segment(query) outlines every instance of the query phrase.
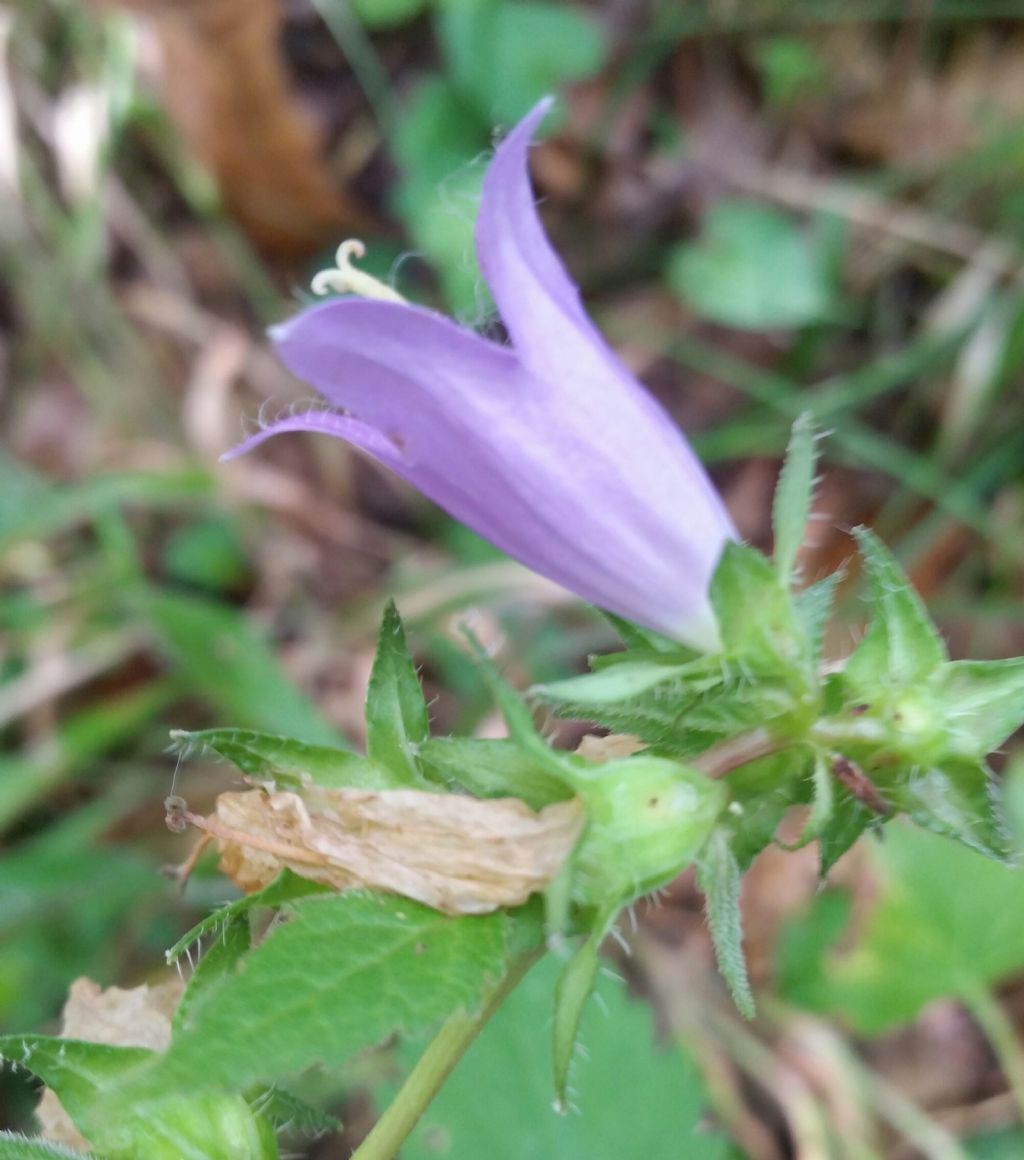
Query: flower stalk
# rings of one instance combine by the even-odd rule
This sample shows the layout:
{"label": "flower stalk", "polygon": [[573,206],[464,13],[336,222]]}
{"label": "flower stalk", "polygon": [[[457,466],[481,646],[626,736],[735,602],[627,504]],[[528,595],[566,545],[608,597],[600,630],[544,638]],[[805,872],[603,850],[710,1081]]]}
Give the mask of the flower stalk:
{"label": "flower stalk", "polygon": [[488,1022],[543,953],[543,948],[537,948],[515,959],[499,985],[475,1016],[457,1012],[447,1019],[406,1078],[400,1090],[360,1145],[352,1154],[352,1160],[391,1160],[397,1153],[449,1076]]}

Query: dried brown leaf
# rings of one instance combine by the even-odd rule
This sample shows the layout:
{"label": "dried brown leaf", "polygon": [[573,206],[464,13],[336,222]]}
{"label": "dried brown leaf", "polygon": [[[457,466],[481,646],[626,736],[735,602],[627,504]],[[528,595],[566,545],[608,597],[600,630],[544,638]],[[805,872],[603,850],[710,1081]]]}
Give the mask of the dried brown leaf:
{"label": "dried brown leaf", "polygon": [[282,6],[278,0],[104,0],[138,10],[152,25],[161,50],[164,102],[189,148],[215,176],[229,210],[263,250],[281,256],[303,256],[338,234],[359,226],[359,215],[336,188],[322,158],[317,131],[291,89],[279,47]]}
{"label": "dried brown leaf", "polygon": [[895,162],[902,166],[940,167],[964,152],[982,143],[993,129],[1017,122],[1024,108],[1024,36],[1007,34],[982,24],[958,36],[948,56],[936,69],[917,51],[907,59],[871,25],[849,22],[822,37],[817,45],[829,73],[834,113],[832,129],[846,146],[867,157]]}
{"label": "dried brown leaf", "polygon": [[[165,1051],[170,1042],[172,1017],[185,987],[183,980],[174,977],[157,984],[125,989],[114,987],[104,989],[88,978],[82,977],[72,982],[64,1009],[61,1037],[114,1046],[147,1048],[154,1051]],[[54,1143],[60,1143],[85,1152],[90,1147],[77,1130],[55,1094],[46,1088],[36,1111],[43,1138]]]}
{"label": "dried brown leaf", "polygon": [[583,736],[576,749],[576,754],[590,761],[601,764],[621,759],[632,755],[645,748],[645,743],[639,738],[633,735],[612,733],[605,736],[589,734]]}
{"label": "dried brown leaf", "polygon": [[339,890],[369,888],[400,894],[450,914],[476,914],[521,904],[553,880],[578,840],[585,816],[578,800],[553,804],[536,813],[518,799],[478,800],[467,796],[407,790],[324,789],[312,786],[301,794],[260,790],[219,795],[214,814],[205,819],[186,813],[184,818],[218,840],[222,868],[243,890],[254,891],[271,882],[283,868]]}

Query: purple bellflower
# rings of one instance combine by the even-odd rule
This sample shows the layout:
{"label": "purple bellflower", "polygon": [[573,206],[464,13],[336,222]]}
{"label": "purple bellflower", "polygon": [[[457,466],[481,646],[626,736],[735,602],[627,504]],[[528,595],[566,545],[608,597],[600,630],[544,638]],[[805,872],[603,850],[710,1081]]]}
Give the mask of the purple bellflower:
{"label": "purple bellflower", "polygon": [[407,304],[382,286],[376,296],[393,300],[337,299],[309,308],[270,333],[287,368],[315,387],[331,407],[285,417],[263,429],[224,457],[235,457],[272,435],[294,431],[321,432],[345,439],[403,477],[456,518],[530,568],[606,610],[700,649],[715,649],[719,638],[708,596],[709,581],[725,542],[736,534],[723,504],[678,428],[610,350],[583,310],[578,292],[542,230],[527,174],[530,140],[551,105],[550,99],[537,105],[500,144],[485,176],[475,241],[481,267],[512,344],[499,345],[428,310]]}

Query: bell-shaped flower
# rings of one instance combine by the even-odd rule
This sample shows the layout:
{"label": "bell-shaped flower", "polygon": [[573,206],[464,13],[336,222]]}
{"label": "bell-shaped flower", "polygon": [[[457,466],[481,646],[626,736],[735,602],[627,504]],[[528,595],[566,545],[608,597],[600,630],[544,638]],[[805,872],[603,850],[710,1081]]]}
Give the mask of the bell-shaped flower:
{"label": "bell-shaped flower", "polygon": [[578,291],[547,240],[536,212],[528,172],[529,141],[551,105],[548,100],[535,107],[500,144],[486,174],[475,236],[480,265],[510,339],[510,346],[491,341],[431,311],[396,300],[336,299],[311,307],[271,332],[279,355],[292,372],[314,386],[329,405],[281,419],[260,431],[224,458],[240,454],[272,435],[296,431],[319,432],[343,438],[397,473],[455,517],[519,561],[605,610],[701,649],[715,648],[718,635],[708,596],[709,581],[724,544],[736,533],[719,497],[677,427],[611,351],[583,310]]}

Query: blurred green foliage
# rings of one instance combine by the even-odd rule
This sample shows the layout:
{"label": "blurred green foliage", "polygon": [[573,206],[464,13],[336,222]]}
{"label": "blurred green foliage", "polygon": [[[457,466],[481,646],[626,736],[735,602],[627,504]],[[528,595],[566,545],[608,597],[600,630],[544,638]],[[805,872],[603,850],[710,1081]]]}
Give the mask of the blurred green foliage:
{"label": "blurred green foliage", "polygon": [[[415,1131],[402,1153],[415,1160],[488,1156],[496,1160],[531,1160],[542,1155],[574,1160],[612,1160],[629,1154],[667,1160],[684,1154],[690,1160],[739,1160],[724,1136],[701,1122],[705,1099],[700,1075],[678,1048],[653,1045],[650,1009],[628,996],[622,983],[606,974],[599,979],[595,999],[585,1016],[581,1041],[586,1055],[575,1066],[572,1108],[562,1116],[550,1115],[549,1006],[560,966],[550,955],[534,968],[484,1030]],[[415,1040],[404,1044],[400,1058],[411,1067],[423,1045]]]}
{"label": "blurred green foliage", "polygon": [[[158,871],[182,846],[165,842],[159,802],[173,785],[168,731],[220,726],[300,735],[322,755],[347,746],[335,713],[317,708],[284,671],[281,646],[294,639],[364,649],[386,589],[416,597],[449,573],[429,572],[419,560],[391,560],[355,610],[291,591],[272,615],[255,600],[265,539],[286,544],[284,522],[226,495],[222,472],[200,465],[179,430],[181,352],[137,323],[119,295],[118,275],[142,269],[238,326],[285,315],[293,282],[274,278],[225,214],[210,178],[183,148],[139,72],[144,47],[131,18],[60,0],[6,9],[4,93],[19,105],[18,204],[0,218],[3,334],[13,336],[2,418],[13,426],[43,382],[66,382],[82,405],[48,430],[87,447],[84,476],[47,443],[36,467],[0,452],[0,1029],[23,1033],[51,1026],[70,981],[79,974],[129,985],[163,964],[163,953],[228,887],[199,873],[183,903]],[[682,232],[678,214],[621,239],[583,204],[573,264],[612,339],[686,381],[697,378],[731,403],[695,442],[716,465],[779,454],[793,419],[807,409],[829,428],[828,465],[867,496],[872,522],[915,574],[966,537],[970,548],[934,583],[930,601],[962,653],[1000,656],[1021,631],[1024,298],[1017,255],[986,248],[1024,229],[1024,136],[1019,121],[991,113],[980,134],[932,169],[895,154],[858,170],[837,146],[804,205],[724,184]],[[813,37],[823,27],[876,20],[879,36],[899,27],[907,6],[885,1],[655,4],[650,25],[628,44],[609,39],[598,6],[497,0],[350,0],[359,37],[343,45],[374,107],[397,178],[385,191],[405,233],[379,240],[388,258],[407,243],[430,263],[447,306],[475,322],[488,314],[471,242],[482,167],[496,126],[508,126],[539,97],[582,80],[603,85],[584,159],[591,166],[633,100],[649,111],[651,172],[693,161],[686,130],[677,123],[669,63],[726,54],[768,137],[785,142],[792,120],[828,97],[831,76]],[[779,995],[801,1009],[840,1015],[863,1034],[906,1023],[934,998],[958,996],[985,1020],[987,991],[1024,967],[1017,914],[1021,875],[924,835],[896,829],[874,857],[881,902],[861,933],[852,928],[848,896],[829,889],[787,930],[779,960]],[[651,1154],[667,1133],[691,1133],[703,1095],[680,1057],[651,1058],[646,1017],[610,990],[611,1018],[590,1012],[593,1063],[581,1072],[581,1120],[541,1120],[547,1037],[528,981],[446,1092],[409,1154],[461,1139],[503,1160],[493,1129],[534,1119],[565,1154],[614,1142],[622,1155],[649,1129]],[[444,625],[453,608],[502,593],[492,557],[465,546],[440,522],[421,521],[435,550],[462,563],[460,588],[439,584],[410,621],[421,661],[455,704],[435,708],[469,730],[486,720],[493,702]],[[499,597],[494,620],[510,642],[517,685],[565,677],[610,640],[588,615],[538,615]],[[77,200],[60,190],[46,109],[79,83],[103,91],[107,123],[91,193]],[[942,62],[984,19],[1018,20],[1019,4],[939,0],[929,8],[930,61]],[[373,51],[377,35],[430,42],[427,64],[397,78],[362,67],[352,45]],[[199,291],[170,231],[185,222],[234,281],[231,293]],[[619,310],[622,287],[675,295],[701,322]],[[1020,1155],[1020,1134],[1010,1130],[968,1142],[971,1156]],[[42,661],[56,654],[75,679],[51,695],[38,694]],[[4,1077],[5,1119],[28,1126],[22,1079]],[[142,213],[112,239],[108,198],[122,191]],[[485,1075],[506,1095],[484,1121],[475,1115]],[[694,1155],[728,1155],[713,1131],[693,1138]],[[442,770],[451,753],[428,742],[424,760]],[[246,735],[247,754],[268,762],[266,744]],[[642,1126],[616,1110],[654,1108]],[[39,1154],[3,1140],[0,1156]],[[205,761],[198,776],[205,786],[219,775]],[[176,454],[149,459],[155,440]],[[850,621],[860,611],[838,592]]]}
{"label": "blurred green foliage", "polygon": [[751,202],[721,201],[710,211],[705,227],[706,233],[698,242],[682,245],[671,254],[666,275],[671,286],[698,312],[727,326],[757,330],[786,329],[827,321],[836,311],[836,290],[819,247],[783,213]]}
{"label": "blurred green foliage", "polygon": [[606,47],[598,23],[581,7],[529,0],[462,0],[436,4],[435,27],[444,67],[441,73],[421,81],[396,126],[394,147],[402,178],[394,194],[396,207],[418,251],[437,268],[448,305],[456,315],[472,319],[483,317],[489,305],[476,262],[472,238],[483,168],[495,126],[510,126],[544,96],[573,81],[596,74],[606,59]]}
{"label": "blurred green foliage", "polygon": [[805,919],[788,930],[782,953],[782,992],[792,1002],[839,1016],[862,1034],[875,1034],[913,1019],[930,1001],[949,996],[966,998],[1024,968],[1024,932],[1018,919],[1024,900],[1024,875],[1017,866],[1003,866],[969,850],[952,846],[943,838],[901,825],[891,829],[873,851],[879,874],[880,900],[854,946],[837,952],[832,945],[842,938],[849,912],[840,894],[824,893]]}

